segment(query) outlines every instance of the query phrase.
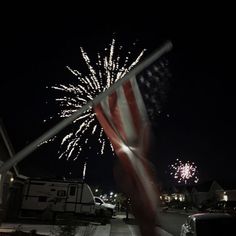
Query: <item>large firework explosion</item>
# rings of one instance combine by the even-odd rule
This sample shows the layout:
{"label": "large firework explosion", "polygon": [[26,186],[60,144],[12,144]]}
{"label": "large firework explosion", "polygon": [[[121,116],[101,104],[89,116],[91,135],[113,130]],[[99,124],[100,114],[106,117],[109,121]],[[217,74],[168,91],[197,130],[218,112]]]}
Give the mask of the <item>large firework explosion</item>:
{"label": "large firework explosion", "polygon": [[182,161],[178,159],[177,158],[175,163],[170,165],[170,175],[174,177],[174,179],[176,179],[178,183],[182,183],[187,184],[192,183],[196,183],[200,180],[199,179],[197,175],[197,167],[194,162],[186,161],[188,162],[182,162]]}
{"label": "large firework explosion", "polygon": [[[101,93],[107,89],[114,83],[121,78],[133,68],[140,60],[143,55],[145,50],[141,50],[135,57],[133,56],[131,61],[130,57],[132,52],[127,51],[124,58],[120,56],[123,52],[123,46],[115,47],[115,39],[113,39],[110,45],[101,53],[97,53],[97,58],[95,63],[93,64],[84,49],[81,47],[81,53],[88,70],[87,74],[81,73],[80,71],[67,66],[67,69],[74,75],[75,81],[73,84],[61,84],[52,86],[51,88],[60,92],[56,101],[59,105],[60,109],[59,116],[63,118],[71,116],[75,112],[83,106],[90,100],[92,100],[100,93]],[[91,149],[88,143],[88,137],[96,134],[99,146],[100,154],[103,154],[106,142],[112,147],[103,132],[103,130],[96,120],[95,114],[91,108],[73,122],[73,128],[62,138],[59,158],[63,158],[76,160],[79,156],[83,149],[87,148]]]}

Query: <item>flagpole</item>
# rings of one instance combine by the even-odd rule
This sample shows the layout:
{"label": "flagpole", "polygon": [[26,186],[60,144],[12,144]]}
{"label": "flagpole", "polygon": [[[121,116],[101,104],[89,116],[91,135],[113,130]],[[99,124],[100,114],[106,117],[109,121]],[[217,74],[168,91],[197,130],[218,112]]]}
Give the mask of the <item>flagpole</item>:
{"label": "flagpole", "polygon": [[0,174],[10,169],[14,165],[15,165],[35,150],[36,150],[39,145],[48,140],[54,136],[70,124],[79,117],[87,110],[91,108],[95,105],[99,103],[102,99],[110,94],[125,82],[127,79],[132,77],[139,73],[148,66],[163,55],[168,52],[172,49],[172,43],[168,40],[164,45],[157,50],[151,55],[136,66],[122,78],[120,79],[109,88],[102,93],[98,95],[92,100],[88,101],[84,106],[70,116],[61,121],[27,146],[13,156],[0,166]]}

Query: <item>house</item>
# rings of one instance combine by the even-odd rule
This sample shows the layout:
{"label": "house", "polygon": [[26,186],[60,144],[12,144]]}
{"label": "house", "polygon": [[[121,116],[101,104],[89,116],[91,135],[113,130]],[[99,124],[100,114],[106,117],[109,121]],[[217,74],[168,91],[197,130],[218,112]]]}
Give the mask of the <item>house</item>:
{"label": "house", "polygon": [[235,201],[236,203],[236,183],[235,181],[231,181],[219,180],[217,181],[222,188],[223,189],[217,189],[216,191],[217,199],[219,199],[219,201]]}
{"label": "house", "polygon": [[197,185],[193,187],[191,194],[194,205],[199,206],[206,203],[207,202],[213,202],[217,201],[216,191],[222,190],[222,188],[218,183],[218,182],[214,180],[215,181],[210,180],[212,181],[207,181],[203,183]]}
{"label": "house", "polygon": [[219,201],[236,201],[236,182],[220,180],[216,180],[212,181],[208,181],[201,184],[196,185],[193,189],[191,195],[192,193],[192,199],[196,206],[198,206],[204,204],[210,204]]}
{"label": "house", "polygon": [[168,203],[172,201],[174,201],[187,202],[185,201],[191,202],[191,186],[184,186],[178,185],[180,186],[173,186],[169,188],[163,189],[162,189],[161,193],[160,198],[162,202]]}
{"label": "house", "polygon": [[177,198],[181,201],[192,202],[192,196],[191,194],[193,186],[189,185],[179,185],[174,187],[175,193],[176,194],[180,197]]}
{"label": "house", "polygon": [[215,203],[219,201],[236,201],[236,182],[219,180],[211,180],[202,183],[191,186],[187,185],[183,185],[173,186],[165,189],[163,188],[161,192],[160,198],[163,203],[168,203],[175,200],[182,202],[187,202],[191,203],[197,207],[204,205],[210,205]]}

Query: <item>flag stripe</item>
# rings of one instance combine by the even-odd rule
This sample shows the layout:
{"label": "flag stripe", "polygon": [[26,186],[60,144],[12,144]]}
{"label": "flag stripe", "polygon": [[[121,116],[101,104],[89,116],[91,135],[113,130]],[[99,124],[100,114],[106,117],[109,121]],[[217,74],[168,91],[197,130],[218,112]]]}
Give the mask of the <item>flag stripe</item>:
{"label": "flag stripe", "polygon": [[148,210],[156,210],[156,192],[152,185],[151,176],[146,165],[146,161],[142,156],[144,153],[145,143],[142,139],[146,139],[146,129],[148,129],[147,122],[148,121],[144,104],[137,84],[135,78],[125,83],[109,96],[102,101],[100,106],[95,107],[96,114],[105,131],[114,147],[114,149],[124,166],[133,182],[139,190],[139,194],[145,195],[150,205]]}
{"label": "flag stripe", "polygon": [[134,213],[142,223],[143,232],[147,230],[146,225],[155,225],[156,213],[158,205],[158,195],[157,186],[153,177],[153,173],[148,158],[149,139],[150,133],[149,121],[146,110],[135,76],[125,82],[112,93],[106,97],[97,105],[94,108],[96,115],[111,143],[122,167],[122,176],[119,176],[118,181],[121,179],[120,186],[126,193],[130,197],[134,207]]}
{"label": "flag stripe", "polygon": [[135,97],[132,90],[132,86],[130,82],[131,81],[127,81],[124,85],[124,90],[127,102],[127,104],[129,108],[132,115],[132,121],[129,122],[132,124],[134,124],[137,134],[137,138],[139,135],[142,124],[140,119],[140,115],[136,102]]}
{"label": "flag stripe", "polygon": [[105,108],[108,110],[110,110],[110,114],[111,114],[109,122],[114,124],[113,125],[117,131],[117,135],[118,134],[122,137],[119,137],[123,140],[126,140],[126,135],[123,129],[122,120],[120,112],[120,109],[118,109],[118,102],[117,93],[115,92],[111,94],[108,99],[108,107]]}
{"label": "flag stripe", "polygon": [[134,77],[130,79],[132,86],[135,98],[136,104],[137,102],[138,109],[140,113],[140,117],[142,118],[142,122],[149,123],[149,121],[146,110],[145,105],[143,101],[142,96],[139,89],[136,78]]}
{"label": "flag stripe", "polygon": [[148,116],[146,110],[144,102],[142,98],[142,96],[137,83],[136,77],[134,77],[130,79],[132,85],[136,103],[139,111],[140,112],[140,116],[142,127],[142,135],[139,135],[140,144],[139,144],[142,148],[142,155],[148,158],[148,156],[147,155],[150,144],[150,124]]}
{"label": "flag stripe", "polygon": [[120,146],[119,141],[119,137],[116,132],[115,129],[111,129],[112,124],[109,121],[108,114],[106,113],[105,115],[104,111],[108,111],[103,109],[104,103],[102,104],[97,104],[95,108],[94,106],[94,109],[96,113],[96,115],[99,120],[99,122],[103,124],[104,125],[102,125],[105,132],[112,142],[114,149],[118,148]]}
{"label": "flag stripe", "polygon": [[125,143],[130,146],[134,146],[133,140],[135,140],[137,136],[137,132],[134,125],[132,121],[132,113],[130,110],[128,105],[127,98],[125,95],[125,92],[122,86],[117,90],[117,94],[119,98],[118,103],[118,109],[120,113],[122,125],[122,131],[123,133],[125,129],[126,136]]}

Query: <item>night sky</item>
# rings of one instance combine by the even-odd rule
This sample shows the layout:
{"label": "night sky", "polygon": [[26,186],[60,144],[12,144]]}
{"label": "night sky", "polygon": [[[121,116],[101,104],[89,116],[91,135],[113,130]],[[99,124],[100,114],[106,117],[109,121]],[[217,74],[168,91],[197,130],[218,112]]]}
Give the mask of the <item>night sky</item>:
{"label": "night sky", "polygon": [[[193,161],[198,165],[200,181],[212,179],[230,179],[236,181],[235,166],[234,110],[235,93],[234,88],[233,57],[233,21],[227,11],[223,17],[216,12],[203,12],[186,11],[175,13],[169,10],[161,12],[129,15],[125,14],[120,19],[119,14],[99,15],[87,17],[86,13],[70,14],[31,13],[22,15],[8,14],[1,23],[2,34],[1,53],[2,63],[0,89],[0,114],[16,152],[21,149],[59,121],[57,117],[44,124],[43,120],[55,114],[59,110],[50,92],[46,87],[60,83],[67,84],[73,76],[66,68],[66,65],[83,70],[80,50],[80,46],[84,47],[91,58],[109,44],[114,35],[119,44],[129,47],[133,42],[137,42],[136,51],[147,48],[146,56],[167,40],[171,40],[174,46],[172,52],[167,55],[172,76],[170,80],[167,98],[162,107],[162,112],[155,125],[155,141],[156,151],[152,158],[160,182],[170,182],[168,165],[174,162],[176,158]],[[103,157],[96,155],[96,137],[91,137],[90,141],[94,150],[85,152],[77,162],[58,160],[58,142],[43,146],[19,164],[21,172],[31,176],[70,177],[81,177],[83,161],[88,157],[87,181],[92,184],[101,184],[112,190],[114,183],[112,173],[112,168],[115,157],[108,149]]]}

